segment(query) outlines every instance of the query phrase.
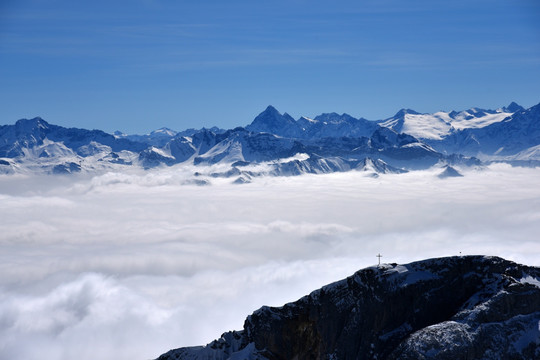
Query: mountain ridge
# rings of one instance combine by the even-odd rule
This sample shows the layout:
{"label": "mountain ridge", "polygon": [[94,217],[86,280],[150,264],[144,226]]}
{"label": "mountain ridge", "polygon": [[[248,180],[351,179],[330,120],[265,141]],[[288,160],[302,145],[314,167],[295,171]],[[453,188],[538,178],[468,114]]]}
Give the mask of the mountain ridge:
{"label": "mountain ridge", "polygon": [[[303,162],[300,167],[311,173],[334,167],[321,167],[320,156],[343,165],[338,171],[350,169],[349,161],[382,161],[390,167],[405,170],[423,169],[436,165],[481,165],[476,156],[486,161],[504,161],[523,165],[536,166],[540,159],[537,148],[540,144],[540,104],[525,110],[514,102],[507,106],[496,110],[471,109],[459,112],[440,112],[432,114],[422,114],[410,109],[401,109],[392,118],[376,121],[355,118],[348,114],[324,113],[312,119],[303,116],[297,120],[270,105],[247,126],[228,130],[218,128],[178,131],[162,128],[145,135],[109,134],[100,130],[89,130],[52,125],[40,118],[18,120],[14,125],[0,125],[0,173],[9,174],[21,172],[64,173],[118,170],[133,166],[145,169],[182,164],[206,165],[242,162],[254,163],[268,162],[303,154],[313,157],[313,162]],[[285,175],[282,168],[271,173]]]}
{"label": "mountain ridge", "polygon": [[295,301],[279,307],[261,307],[246,318],[243,330],[229,332],[206,346],[179,348],[161,355],[157,360],[248,359],[270,360],[299,359],[458,359],[531,359],[540,357],[540,269],[517,264],[497,257],[481,256],[456,256],[419,261],[404,265],[384,264],[363,269],[349,277],[325,286]]}

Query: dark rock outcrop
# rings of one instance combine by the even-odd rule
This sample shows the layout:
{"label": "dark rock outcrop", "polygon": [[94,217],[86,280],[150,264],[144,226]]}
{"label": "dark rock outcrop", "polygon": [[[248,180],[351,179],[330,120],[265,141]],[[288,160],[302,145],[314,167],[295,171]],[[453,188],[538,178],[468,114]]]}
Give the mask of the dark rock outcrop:
{"label": "dark rock outcrop", "polygon": [[277,109],[270,105],[254,119],[252,123],[245,128],[252,132],[257,132],[268,133],[291,138],[295,138],[302,137],[302,129],[291,116],[286,113],[283,114],[279,113]]}
{"label": "dark rock outcrop", "polygon": [[443,171],[437,176],[442,179],[446,178],[455,177],[463,177],[463,175],[457,171],[457,170],[452,167],[448,165],[446,166],[445,166]]}
{"label": "dark rock outcrop", "polygon": [[313,359],[540,359],[540,269],[521,265],[496,257],[468,256],[425,260],[406,265],[388,264],[361,270],[350,277],[324,287],[297,301],[278,308],[262,307],[246,319],[243,331],[226,333],[221,338],[204,347],[174,349],[160,356],[158,360],[185,359],[265,359],[270,360]]}

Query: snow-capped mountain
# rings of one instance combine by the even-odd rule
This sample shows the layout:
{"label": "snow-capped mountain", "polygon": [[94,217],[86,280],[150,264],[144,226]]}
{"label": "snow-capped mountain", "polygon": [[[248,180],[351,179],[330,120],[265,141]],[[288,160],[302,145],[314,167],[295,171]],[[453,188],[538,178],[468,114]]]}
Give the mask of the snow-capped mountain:
{"label": "snow-capped mountain", "polygon": [[[196,165],[231,164],[241,164],[245,166],[264,163],[264,171],[260,171],[260,166],[257,171],[245,170],[241,172],[245,179],[263,174],[272,175],[297,175],[303,173],[323,173],[358,169],[359,163],[367,159],[381,165],[373,168],[374,173],[400,172],[395,164],[399,164],[399,169],[427,168],[439,162],[464,163],[467,159],[457,156],[450,157],[440,154],[411,136],[397,133],[390,129],[378,127],[371,138],[362,137],[320,138],[311,140],[281,137],[267,132],[255,133],[240,127],[218,135],[206,130],[189,137],[176,138],[162,148],[151,147],[140,153],[139,160],[144,167],[149,168],[163,164],[169,165],[189,161]],[[239,172],[235,171],[221,173],[220,178],[225,174],[237,176]],[[298,153],[308,157],[298,160]],[[295,158],[294,161],[286,162],[282,159]]]}
{"label": "snow-capped mountain", "polygon": [[272,106],[268,106],[264,111],[260,113],[246,129],[253,132],[265,132],[288,138],[311,139],[316,139],[328,137],[369,137],[378,127],[377,123],[363,118],[357,119],[347,114],[327,113],[317,116],[313,119],[306,117],[302,117],[296,121],[291,116],[286,113],[282,114]]}
{"label": "snow-capped mountain", "polygon": [[145,143],[149,145],[162,147],[179,133],[175,131],[168,128],[161,128],[144,135],[131,135],[125,134],[117,130],[114,134],[115,137],[120,139],[122,138],[127,139],[132,141]]}
{"label": "snow-capped mountain", "polygon": [[304,134],[303,137],[309,139],[331,137],[369,137],[378,127],[376,123],[362,118],[357,119],[345,113],[340,115],[336,113],[325,113],[315,117],[313,120],[305,117],[300,118],[297,122],[302,128]]}
{"label": "snow-capped mountain", "polygon": [[117,138],[122,138],[130,140],[136,142],[141,142],[151,146],[162,147],[175,138],[180,137],[189,137],[201,131],[208,130],[218,134],[227,131],[217,127],[213,127],[209,129],[201,128],[203,129],[188,129],[181,131],[177,131],[164,127],[153,131],[148,134],[142,135],[130,135],[117,131],[113,135]]}
{"label": "snow-capped mountain", "polygon": [[[457,112],[453,111],[449,112],[438,112],[431,114],[421,114],[409,109],[402,109],[392,117],[379,123],[382,126],[391,128],[400,133],[405,133],[424,140],[441,140],[460,130],[482,128],[502,121],[514,113],[507,112],[507,108],[495,110],[485,110],[473,108],[468,110]],[[517,108],[511,105],[509,108]]]}
{"label": "snow-capped mountain", "polygon": [[222,360],[245,359],[271,360],[286,359],[462,359],[540,359],[540,269],[517,264],[497,257],[473,256],[460,256],[426,260],[405,265],[385,264],[364,269],[345,279],[326,286],[296,301],[280,307],[262,307],[244,320],[244,330],[228,332],[206,346],[191,347],[172,350],[160,356],[158,360],[198,360],[209,359]]}
{"label": "snow-capped mountain", "polygon": [[[344,171],[358,168],[358,162],[369,160],[376,164],[382,161],[387,167],[374,166],[375,172],[397,172],[389,169],[413,170],[427,168],[434,165],[479,165],[479,160],[465,156],[480,156],[489,161],[505,161],[534,166],[539,163],[540,129],[540,104],[527,109],[514,103],[497,110],[483,110],[475,108],[464,111],[440,112],[433,114],[421,114],[409,109],[400,110],[394,117],[381,121],[358,119],[346,114],[326,113],[312,119],[305,117],[295,120],[286,113],[282,114],[270,105],[246,127],[224,130],[217,128],[196,130],[192,129],[179,132],[164,127],[145,135],[128,135],[117,132],[113,135],[97,130],[66,128],[50,124],[40,118],[18,120],[14,125],[0,126],[0,173],[36,172],[61,173],[104,171],[132,166],[146,169],[181,164],[207,165],[240,163],[252,166],[259,164],[273,164],[267,175],[282,175]],[[307,155],[306,159],[286,165],[281,159],[293,158],[299,154]]]}
{"label": "snow-capped mountain", "polygon": [[254,162],[267,161],[275,159],[287,158],[293,156],[298,153],[304,152],[304,146],[300,142],[290,138],[279,137],[275,135],[267,133],[254,133],[242,128],[237,128],[221,134],[216,134],[215,139],[216,145],[194,159],[196,164],[205,163],[231,162],[241,161]]}
{"label": "snow-capped mountain", "polygon": [[63,127],[50,124],[40,118],[18,120],[14,125],[5,125],[0,127],[0,159],[3,159],[0,173],[8,173],[22,171],[36,172],[45,171],[56,173],[68,173],[77,172],[83,169],[91,170],[102,167],[101,164],[121,164],[125,165],[132,164],[133,154],[146,148],[144,144],[124,139],[118,138],[99,130],[89,130]]}
{"label": "snow-capped mountain", "polygon": [[458,149],[460,153],[467,154],[480,154],[500,156],[510,156],[523,152],[540,144],[540,104],[539,104],[528,109],[520,110],[501,120],[483,127],[471,128],[466,128],[455,132],[438,143],[430,143],[434,148],[445,149],[446,152],[456,152]]}
{"label": "snow-capped mountain", "polygon": [[378,159],[365,158],[361,160],[352,160],[339,157],[323,157],[316,155],[298,154],[293,157],[257,163],[256,165],[243,161],[239,161],[232,163],[230,168],[225,171],[212,172],[208,174],[197,173],[199,180],[207,184],[210,178],[235,178],[234,183],[246,183],[251,182],[253,178],[265,176],[293,176],[305,174],[321,174],[338,172],[357,171],[362,172],[366,175],[372,177],[377,177],[381,174],[396,174],[408,172],[405,170],[393,167]]}
{"label": "snow-capped mountain", "polygon": [[302,130],[298,123],[289,115],[286,113],[282,114],[276,109],[270,105],[254,119],[250,125],[246,126],[246,130],[253,132],[269,133],[284,137],[293,138],[298,138],[302,137]]}
{"label": "snow-capped mountain", "polygon": [[15,125],[5,125],[0,127],[0,156],[5,157],[13,157],[24,155],[25,150],[43,145],[46,139],[52,142],[62,143],[66,147],[81,155],[87,155],[88,147],[92,142],[110,147],[112,151],[130,150],[131,151],[139,151],[145,148],[143,144],[125,139],[119,139],[112,135],[99,130],[91,130],[72,128],[66,128],[59,126],[50,124],[38,117],[30,120],[23,119],[16,122]]}
{"label": "snow-capped mountain", "polygon": [[407,134],[413,136],[437,151],[446,154],[456,153],[472,156],[481,156],[487,160],[497,156],[499,160],[512,160],[512,156],[522,151],[521,158],[534,150],[527,150],[540,144],[540,115],[535,106],[527,110],[514,102],[507,106],[494,110],[476,108],[460,111],[441,111],[434,113],[419,113],[410,109],[401,109],[393,117],[383,120],[371,121],[361,118],[357,119],[347,114],[328,113],[319,115],[314,118],[302,117],[296,121],[286,113],[282,115],[278,110],[270,106],[260,114],[245,128],[251,131],[272,133],[279,136],[309,140],[331,137],[369,137],[380,127],[389,128],[400,134]]}
{"label": "snow-capped mountain", "polygon": [[439,112],[432,114],[420,114],[411,110],[401,110],[393,117],[380,122],[381,126],[389,127],[400,133],[406,133],[416,137],[443,154],[458,153],[473,156],[479,156],[489,160],[494,158],[512,160],[512,156],[520,152],[526,154],[528,150],[540,144],[540,104],[526,109],[513,102],[509,105],[496,110],[487,110],[474,108],[463,111]]}

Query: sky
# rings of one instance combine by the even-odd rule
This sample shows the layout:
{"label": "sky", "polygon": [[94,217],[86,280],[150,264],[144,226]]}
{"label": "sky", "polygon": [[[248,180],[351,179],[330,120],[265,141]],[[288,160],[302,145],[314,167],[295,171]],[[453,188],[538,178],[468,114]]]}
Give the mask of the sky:
{"label": "sky", "polygon": [[345,113],[374,120],[388,118],[402,108],[411,108],[420,112],[463,110],[471,107],[498,108],[515,101],[527,108],[540,102],[540,6],[535,0],[469,0],[445,1],[421,0],[326,1],[318,0],[204,1],[136,0],[103,1],[37,0],[2,0],[0,6],[0,124],[13,124],[17,119],[39,116],[51,123],[65,126],[143,134],[163,126],[176,130],[216,126],[227,128],[246,125],[270,104],[296,118],[328,112]]}
{"label": "sky", "polygon": [[537,240],[540,232],[540,168],[513,168],[505,164],[494,164],[481,169],[462,169],[464,177],[440,179],[436,176],[442,169],[383,175],[375,178],[356,172],[290,177],[262,177],[243,185],[230,184],[230,179],[213,179],[210,186],[191,186],[182,184],[196,170],[185,165],[145,171],[64,177],[28,177],[17,175],[0,177],[0,249],[0,358],[32,360],[108,360],[153,359],[172,348],[209,343],[227,330],[240,330],[247,315],[264,305],[277,306],[295,300],[328,283],[342,279],[365,267],[377,264],[376,254],[382,254],[382,262],[403,264],[432,257],[481,254],[498,256],[524,264],[540,266],[540,244]]}

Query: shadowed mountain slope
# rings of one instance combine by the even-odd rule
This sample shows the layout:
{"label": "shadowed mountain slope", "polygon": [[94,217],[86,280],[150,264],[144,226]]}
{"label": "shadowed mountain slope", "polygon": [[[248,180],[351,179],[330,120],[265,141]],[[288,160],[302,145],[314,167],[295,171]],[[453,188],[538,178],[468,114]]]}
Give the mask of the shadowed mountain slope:
{"label": "shadowed mountain slope", "polygon": [[431,259],[405,265],[389,264],[364,269],[345,279],[326,286],[292,303],[279,307],[262,307],[246,318],[243,330],[230,332],[206,346],[182,348],[161,355],[158,360],[247,359],[285,360],[294,359],[535,359],[540,358],[540,269],[521,265],[496,257],[466,256]]}

